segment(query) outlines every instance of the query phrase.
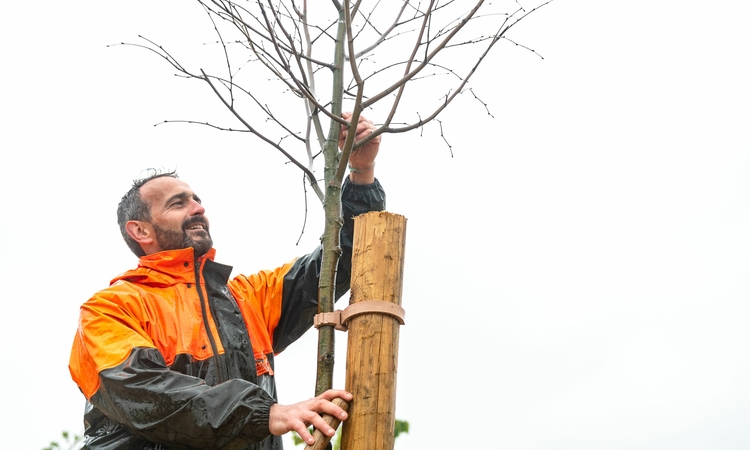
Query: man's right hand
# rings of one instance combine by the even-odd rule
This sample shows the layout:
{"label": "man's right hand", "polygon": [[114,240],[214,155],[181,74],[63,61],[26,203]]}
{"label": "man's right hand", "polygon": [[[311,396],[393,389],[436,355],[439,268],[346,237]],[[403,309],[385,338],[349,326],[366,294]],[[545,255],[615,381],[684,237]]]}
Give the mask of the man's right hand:
{"label": "man's right hand", "polygon": [[314,445],[314,439],[307,427],[311,425],[327,436],[332,437],[336,431],[328,425],[320,415],[324,413],[344,421],[348,415],[344,410],[331,401],[338,397],[350,402],[353,397],[351,393],[341,390],[329,390],[316,397],[296,404],[288,405],[273,404],[270,409],[269,430],[273,435],[282,435],[290,431],[296,431],[301,438],[309,445]]}

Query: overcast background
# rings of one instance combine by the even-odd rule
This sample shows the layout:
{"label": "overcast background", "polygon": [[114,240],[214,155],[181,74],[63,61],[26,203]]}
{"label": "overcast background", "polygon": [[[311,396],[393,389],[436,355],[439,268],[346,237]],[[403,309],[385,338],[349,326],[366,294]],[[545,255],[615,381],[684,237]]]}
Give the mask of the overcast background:
{"label": "overcast background", "polygon": [[[467,103],[441,115],[453,154],[435,132],[384,137],[376,173],[388,193],[388,210],[408,218],[403,302],[408,322],[401,330],[396,417],[410,422],[410,432],[396,440],[396,450],[433,448],[520,449],[747,449],[750,445],[750,277],[750,179],[748,11],[747,2],[557,0],[525,20],[508,36],[540,53],[544,60],[506,41],[472,81],[495,118]],[[117,274],[136,265],[115,227],[115,206],[132,181],[150,167],[176,169],[204,200],[220,260],[245,273],[273,267],[313,248],[323,227],[313,202],[303,238],[296,246],[305,219],[300,176],[283,158],[251,138],[188,125],[152,126],[165,119],[230,119],[201,83],[180,81],[163,62],[139,49],[106,46],[144,34],[171,43],[209,25],[194,1],[68,2],[44,1],[6,4],[1,21],[0,144],[2,151],[2,328],[3,448],[39,450],[65,430],[82,433],[83,397],[70,379],[67,362],[80,304]],[[316,334],[310,333],[276,360],[281,403],[292,403],[313,395]],[[340,353],[337,369],[343,369],[346,354]],[[347,338],[339,333],[339,351]]]}

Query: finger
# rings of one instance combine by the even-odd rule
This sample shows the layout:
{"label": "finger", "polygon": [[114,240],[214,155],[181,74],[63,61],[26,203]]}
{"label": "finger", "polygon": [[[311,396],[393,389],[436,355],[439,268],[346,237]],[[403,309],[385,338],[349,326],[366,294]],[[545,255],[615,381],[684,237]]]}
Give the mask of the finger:
{"label": "finger", "polygon": [[301,439],[309,445],[313,445],[315,441],[312,435],[307,428],[304,423],[300,423],[294,430],[295,430]]}
{"label": "finger", "polygon": [[309,419],[314,426],[322,430],[326,429],[316,420],[321,418],[323,414],[330,416],[340,421],[346,420],[348,416],[347,411],[332,401],[321,400],[313,406],[313,410],[318,412],[318,415]]}
{"label": "finger", "polygon": [[[368,136],[373,133],[373,130],[366,130],[356,135],[356,141],[360,141]],[[379,143],[380,139],[380,135],[379,135],[375,137],[374,137],[371,142]]]}
{"label": "finger", "polygon": [[345,390],[334,389],[330,389],[325,391],[317,397],[331,401],[338,397],[342,398],[348,401],[352,400],[353,396],[351,393]]}
{"label": "finger", "polygon": [[357,124],[357,131],[364,129],[375,129],[374,124],[370,121],[366,119],[362,120],[360,120]]}
{"label": "finger", "polygon": [[335,430],[331,427],[330,423],[327,422],[323,416],[319,416],[313,420],[312,425],[314,429],[320,432],[326,436],[331,437],[335,435]]}
{"label": "finger", "polygon": [[370,134],[374,131],[374,129],[370,127],[357,128],[355,136],[359,139],[362,137],[365,137]]}
{"label": "finger", "polygon": [[356,128],[356,132],[359,133],[364,130],[373,129],[375,128],[373,124],[369,122],[364,122],[360,121],[359,123],[358,121]]}

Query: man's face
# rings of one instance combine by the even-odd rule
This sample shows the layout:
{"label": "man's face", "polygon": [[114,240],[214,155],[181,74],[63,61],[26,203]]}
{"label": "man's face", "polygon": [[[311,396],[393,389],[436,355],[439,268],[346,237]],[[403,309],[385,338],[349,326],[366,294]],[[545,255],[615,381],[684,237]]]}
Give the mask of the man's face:
{"label": "man's face", "polygon": [[143,185],[140,191],[142,197],[150,207],[151,220],[159,250],[171,250],[191,247],[195,249],[196,256],[204,255],[213,245],[209,230],[208,219],[204,216],[205,211],[198,197],[186,183],[172,177],[161,177],[152,180]]}

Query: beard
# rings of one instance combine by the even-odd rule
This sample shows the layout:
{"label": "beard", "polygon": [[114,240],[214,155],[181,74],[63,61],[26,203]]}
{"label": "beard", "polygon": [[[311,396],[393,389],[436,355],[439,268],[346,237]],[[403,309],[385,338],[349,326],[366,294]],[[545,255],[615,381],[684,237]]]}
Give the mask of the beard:
{"label": "beard", "polygon": [[[196,257],[202,256],[208,252],[212,247],[213,243],[208,228],[207,222],[199,218],[193,218],[185,221],[180,231],[165,229],[153,224],[155,232],[155,237],[162,250],[174,250],[186,248],[193,248]],[[205,229],[196,233],[200,235],[199,239],[193,239],[188,235],[187,228],[196,223],[203,224]]]}

